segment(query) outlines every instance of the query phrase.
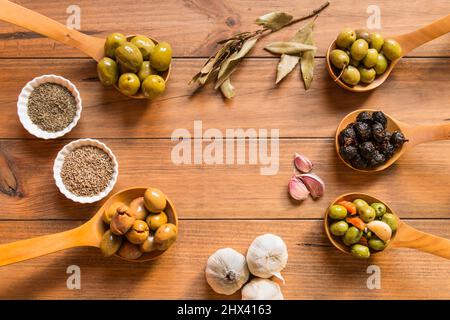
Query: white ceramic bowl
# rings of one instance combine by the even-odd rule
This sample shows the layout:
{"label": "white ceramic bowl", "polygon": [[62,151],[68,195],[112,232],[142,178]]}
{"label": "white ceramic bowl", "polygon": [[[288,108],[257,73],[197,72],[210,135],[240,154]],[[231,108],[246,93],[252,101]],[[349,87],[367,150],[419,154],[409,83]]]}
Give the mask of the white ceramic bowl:
{"label": "white ceramic bowl", "polygon": [[[54,139],[63,136],[72,130],[76,125],[81,116],[82,106],[82,100],[79,92],[73,83],[63,77],[55,75],[44,75],[35,78],[26,84],[19,95],[17,103],[17,110],[20,121],[25,129],[31,134],[39,138],[46,139]],[[68,89],[72,93],[76,100],[77,108],[76,114],[71,124],[62,130],[57,132],[48,132],[41,129],[35,124],[31,120],[28,114],[28,100],[31,93],[35,88],[44,83],[48,83],[48,82],[60,84]]]}
{"label": "white ceramic bowl", "polygon": [[[67,198],[80,203],[91,203],[96,202],[102,199],[108,195],[112,190],[117,182],[118,172],[118,163],[115,156],[112,152],[106,145],[101,142],[97,140],[91,139],[80,139],[72,142],[64,146],[59,152],[54,162],[53,173],[54,179],[57,186],[62,194],[64,194]],[[114,169],[113,173],[112,178],[105,190],[104,190],[99,194],[94,196],[88,197],[81,197],[74,194],[67,189],[62,180],[61,175],[61,170],[64,162],[65,156],[75,149],[82,146],[94,146],[99,148],[105,151],[110,157],[113,163]]]}

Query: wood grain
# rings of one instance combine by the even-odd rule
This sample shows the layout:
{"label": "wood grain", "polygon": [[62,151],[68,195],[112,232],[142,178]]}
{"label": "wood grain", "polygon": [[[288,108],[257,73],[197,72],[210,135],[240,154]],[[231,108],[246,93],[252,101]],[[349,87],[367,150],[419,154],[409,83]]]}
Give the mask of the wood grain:
{"label": "wood grain", "polygon": [[[280,157],[278,174],[271,176],[261,176],[260,165],[174,165],[171,159],[171,150],[176,143],[169,140],[102,139],[114,152],[119,162],[119,178],[115,190],[137,185],[155,185],[169,195],[178,211],[180,218],[198,219],[208,218],[212,219],[251,218],[255,219],[321,218],[330,202],[340,194],[348,192],[364,192],[375,196],[389,203],[402,218],[449,218],[450,198],[445,190],[450,190],[450,159],[441,156],[450,153],[450,143],[440,142],[419,146],[412,152],[408,153],[395,165],[383,172],[371,174],[359,173],[350,169],[337,159],[332,140],[312,139],[281,139],[279,153]],[[55,186],[52,169],[54,157],[67,141],[3,140],[0,147],[16,165],[15,174],[20,184],[21,196],[11,196],[1,192],[0,199],[4,208],[0,212],[0,219],[78,219],[91,217],[101,205],[81,205],[64,198]],[[325,196],[317,201],[309,199],[300,205],[292,201],[287,194],[287,184],[293,172],[292,159],[295,151],[308,155],[315,163],[315,172],[324,179],[326,186]]]}
{"label": "wood grain", "polygon": [[[153,263],[131,264],[116,258],[104,259],[96,248],[74,249],[2,268],[0,280],[0,298],[84,299],[128,299],[132,298],[153,299],[210,299],[241,298],[239,293],[229,297],[215,294],[209,287],[204,278],[204,270],[207,257],[219,248],[230,247],[245,253],[252,240],[258,235],[269,232],[283,236],[288,248],[289,260],[286,269],[282,272],[287,282],[282,288],[286,299],[430,299],[450,299],[450,261],[427,254],[407,249],[391,249],[369,260],[359,260],[343,254],[331,246],[322,229],[322,221],[215,221],[202,221],[180,221],[180,239],[170,250]],[[16,240],[26,237],[60,231],[79,225],[80,222],[43,222],[0,222],[1,242]],[[443,236],[450,237],[450,222],[441,220],[433,221],[418,220],[410,222],[417,228]],[[81,290],[68,290],[66,286],[66,267],[77,264],[81,269]],[[381,290],[367,290],[366,281],[369,276],[366,272],[368,265],[378,265],[381,270]]]}
{"label": "wood grain", "polygon": [[175,61],[167,92],[159,99],[150,105],[145,101],[136,101],[126,98],[111,88],[105,88],[97,81],[95,63],[84,60],[0,60],[0,105],[2,112],[0,123],[0,138],[32,138],[18,123],[16,101],[22,87],[34,77],[44,74],[58,74],[71,80],[79,88],[83,101],[83,111],[77,127],[66,137],[131,138],[168,138],[177,127],[192,130],[194,120],[202,120],[204,128],[216,128],[222,130],[229,128],[279,128],[281,137],[332,137],[341,119],[349,112],[359,108],[381,109],[400,121],[413,124],[440,123],[450,118],[448,103],[450,96],[447,84],[450,79],[450,59],[420,59],[414,58],[401,61],[391,75],[389,80],[378,89],[369,93],[353,94],[338,87],[327,74],[323,59],[318,59],[316,75],[311,89],[305,92],[297,69],[276,88],[274,83],[277,60],[253,59],[244,62],[232,78],[237,92],[236,98],[225,102],[218,92],[208,86],[193,96],[194,88],[187,85],[190,78],[200,67],[203,60],[180,59]]}
{"label": "wood grain", "polygon": [[[169,41],[173,45],[175,55],[185,57],[200,56],[205,57],[211,55],[216,48],[215,43],[219,40],[238,32],[254,30],[258,27],[253,22],[257,17],[272,11],[286,11],[298,16],[319,6],[324,1],[306,0],[299,3],[288,0],[273,0],[265,1],[263,6],[259,0],[158,0],[137,3],[131,0],[113,0],[106,2],[80,0],[75,3],[81,8],[81,31],[97,36],[104,36],[112,32],[121,32],[131,34],[147,34],[159,40]],[[422,0],[406,4],[402,1],[380,0],[376,2],[381,11],[381,33],[385,36],[412,31],[445,15],[450,11],[450,4],[445,0]],[[82,53],[23,29],[1,22],[0,29],[0,57],[83,57]],[[333,0],[329,8],[321,14],[316,26],[316,37],[319,50],[318,54],[323,56],[328,45],[336,36],[339,30],[348,26],[356,28],[365,27],[370,14],[365,11],[374,2],[369,0],[357,1]],[[74,3],[67,0],[49,0],[44,3],[39,1],[23,0],[20,4],[65,24],[69,15],[65,10]],[[449,56],[448,45],[450,37],[447,35],[414,51],[411,55],[432,56]],[[289,39],[302,24],[297,24],[273,34],[264,40],[266,44],[276,40]],[[270,56],[262,49],[264,45],[260,44],[253,52],[252,56]]]}

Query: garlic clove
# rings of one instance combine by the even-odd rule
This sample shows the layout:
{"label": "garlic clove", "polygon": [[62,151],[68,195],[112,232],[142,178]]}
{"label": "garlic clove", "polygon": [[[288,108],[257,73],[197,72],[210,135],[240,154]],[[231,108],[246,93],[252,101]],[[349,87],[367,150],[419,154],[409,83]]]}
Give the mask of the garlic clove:
{"label": "garlic clove", "polygon": [[315,174],[311,173],[307,173],[309,174],[303,174],[297,177],[304,183],[304,184],[310,192],[311,196],[315,199],[322,197],[324,193],[325,189],[325,185],[323,181],[320,177]]}
{"label": "garlic clove", "polygon": [[289,182],[288,187],[289,193],[293,199],[300,201],[307,199],[310,193],[304,183],[298,179],[298,177],[294,175],[295,176],[292,176]]}
{"label": "garlic clove", "polygon": [[377,237],[386,242],[387,241],[391,239],[392,235],[392,231],[388,224],[382,221],[375,220],[367,224],[367,228],[373,232],[374,232]]}
{"label": "garlic clove", "polygon": [[272,275],[278,279],[281,280],[283,284],[285,284],[285,280],[283,276],[282,276],[280,272],[273,272]]}
{"label": "garlic clove", "polygon": [[295,166],[300,172],[305,173],[309,173],[313,168],[313,163],[305,156],[301,154],[297,153],[295,153],[294,158],[294,162]]}

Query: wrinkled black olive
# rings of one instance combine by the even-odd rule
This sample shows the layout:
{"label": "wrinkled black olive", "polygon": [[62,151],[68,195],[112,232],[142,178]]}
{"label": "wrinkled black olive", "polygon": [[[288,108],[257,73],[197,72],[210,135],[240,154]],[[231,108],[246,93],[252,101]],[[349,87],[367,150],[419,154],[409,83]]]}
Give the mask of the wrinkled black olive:
{"label": "wrinkled black olive", "polygon": [[370,124],[372,121],[372,116],[369,112],[365,111],[362,111],[364,112],[359,113],[356,119],[358,123],[359,122],[365,122]]}
{"label": "wrinkled black olive", "polygon": [[376,149],[373,143],[369,141],[361,144],[359,147],[360,154],[366,159],[368,160],[372,159],[375,155],[376,153]]}
{"label": "wrinkled black olive", "polygon": [[352,124],[351,126],[347,126],[347,128],[341,131],[339,135],[339,141],[340,145],[345,146],[351,145],[355,145],[357,143],[356,138],[356,134],[354,130]]}
{"label": "wrinkled black olive", "polygon": [[395,131],[392,135],[390,139],[390,141],[394,147],[396,149],[400,148],[404,143],[406,141],[407,141],[402,133],[398,131]]}
{"label": "wrinkled black olive", "polygon": [[367,160],[362,157],[358,154],[351,160],[351,165],[355,168],[359,169],[363,169],[367,168],[368,164]]}
{"label": "wrinkled black olive", "polygon": [[388,159],[389,159],[394,155],[395,149],[393,145],[387,140],[384,140],[379,146],[379,151]]}
{"label": "wrinkled black olive", "polygon": [[344,159],[349,160],[350,160],[355,157],[358,153],[357,148],[354,146],[350,145],[348,146],[342,146],[340,149],[340,153]]}
{"label": "wrinkled black olive", "polygon": [[376,151],[373,157],[369,162],[369,166],[371,167],[375,167],[380,165],[384,163],[386,160],[385,156],[377,151]]}
{"label": "wrinkled black olive", "polygon": [[364,122],[358,122],[354,125],[354,129],[356,133],[358,139],[363,142],[366,141],[370,140],[372,136],[370,125]]}
{"label": "wrinkled black olive", "polygon": [[386,128],[387,124],[387,119],[383,112],[379,111],[374,111],[372,115],[372,120],[379,123],[384,127],[382,128]]}
{"label": "wrinkled black olive", "polygon": [[372,135],[374,139],[378,142],[382,142],[384,140],[386,133],[386,132],[382,124],[375,122],[372,126]]}

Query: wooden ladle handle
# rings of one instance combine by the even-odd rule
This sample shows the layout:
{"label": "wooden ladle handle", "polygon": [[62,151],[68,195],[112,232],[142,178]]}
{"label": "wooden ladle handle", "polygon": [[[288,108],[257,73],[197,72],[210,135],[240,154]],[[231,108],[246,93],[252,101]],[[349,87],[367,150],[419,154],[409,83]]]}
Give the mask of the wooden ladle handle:
{"label": "wooden ladle handle", "polygon": [[398,35],[394,37],[402,46],[403,56],[407,54],[414,49],[424,44],[449,32],[450,32],[450,14],[433,22],[421,28],[409,33]]}
{"label": "wooden ladle handle", "polygon": [[24,240],[6,244],[0,245],[0,266],[3,266],[26,260],[45,255],[66,249],[81,246],[98,246],[100,240],[93,236],[89,236],[88,229],[85,224],[80,227],[60,233],[52,234]]}
{"label": "wooden ladle handle", "polygon": [[445,124],[435,125],[425,125],[411,126],[407,127],[406,133],[406,138],[410,140],[409,142],[411,146],[426,142],[442,140],[450,140],[450,122]]}
{"label": "wooden ladle handle", "polygon": [[418,230],[402,222],[401,222],[397,231],[397,234],[392,244],[393,247],[404,247],[416,249],[425,252],[448,259],[450,259],[450,240],[429,234]]}
{"label": "wooden ladle handle", "polygon": [[78,49],[98,61],[103,55],[102,49],[104,40],[84,34],[75,30],[71,30],[62,24],[38,13],[7,0],[0,0],[0,19],[18,26],[22,27]]}

